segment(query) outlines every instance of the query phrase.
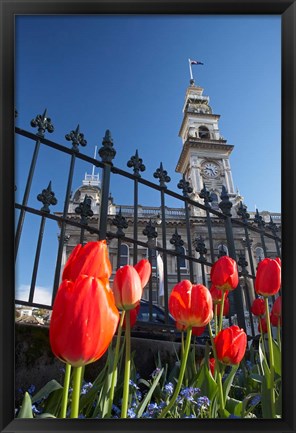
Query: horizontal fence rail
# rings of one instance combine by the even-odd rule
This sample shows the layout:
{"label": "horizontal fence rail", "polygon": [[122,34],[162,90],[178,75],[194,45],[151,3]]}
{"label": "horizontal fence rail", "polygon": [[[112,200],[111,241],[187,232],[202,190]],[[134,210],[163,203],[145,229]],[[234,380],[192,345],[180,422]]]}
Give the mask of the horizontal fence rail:
{"label": "horizontal fence rail", "polygon": [[[72,144],[72,149],[44,138],[45,132],[52,132],[53,128],[45,110],[43,116],[38,116],[30,124],[38,129],[37,134],[15,127],[15,134],[27,143],[36,143],[28,173],[22,201],[15,204],[17,214],[16,235],[16,260],[18,256],[18,248],[23,235],[25,218],[30,214],[40,221],[36,227],[36,247],[28,299],[15,299],[15,305],[51,309],[60,281],[65,257],[76,244],[71,244],[72,238],[83,244],[89,240],[106,239],[109,246],[109,253],[114,256],[112,280],[115,270],[124,264],[134,264],[144,256],[148,258],[152,266],[152,275],[144,293],[149,305],[149,322],[151,326],[159,326],[153,320],[153,305],[158,302],[164,310],[164,324],[169,327],[169,315],[168,304],[169,294],[174,284],[184,279],[188,279],[195,283],[201,283],[210,288],[211,282],[209,277],[211,267],[218,257],[227,254],[238,262],[240,280],[238,288],[229,293],[230,306],[229,323],[236,323],[245,329],[252,338],[258,333],[256,324],[250,310],[253,299],[257,296],[254,289],[257,261],[265,257],[281,257],[280,214],[271,215],[268,222],[257,211],[250,216],[245,205],[241,202],[237,210],[236,217],[232,217],[232,204],[225,188],[221,190],[219,209],[212,207],[209,194],[205,187],[200,194],[204,204],[191,199],[192,188],[183,175],[178,185],[179,193],[169,189],[167,185],[171,180],[162,164],[155,170],[154,177],[159,183],[150,182],[139,174],[146,169],[137,151],[126,164],[133,172],[126,171],[114,166],[113,161],[116,153],[110,131],[106,131],[99,153],[101,161],[83,154],[79,150],[79,146],[85,146],[86,142],[78,127],[65,136]],[[56,197],[51,182],[38,193],[37,200],[41,202],[42,207],[38,209],[29,205],[32,184],[38,162],[38,155],[42,146],[50,148],[56,152],[66,155],[69,160],[69,168],[65,176],[66,191],[64,197]],[[98,212],[94,213],[89,196],[85,196],[73,212],[69,210],[72,197],[72,185],[77,161],[83,161],[101,170],[100,206]],[[41,278],[39,270],[41,252],[49,248],[45,243],[44,232],[49,221],[57,224],[57,240],[55,266],[51,271],[54,277],[50,303],[34,302],[37,277]],[[124,178],[130,182],[130,188],[133,192],[133,203],[120,206],[113,203],[110,197],[110,184],[113,177],[118,183]],[[156,192],[159,198],[160,206],[147,206],[139,205],[139,184]],[[50,209],[58,203],[64,203],[61,211],[52,213]],[[168,198],[172,198],[178,202],[179,207],[166,206]],[[255,259],[253,239],[262,253]],[[86,174],[86,180],[92,181],[92,176]],[[216,248],[219,241],[221,248]]]}

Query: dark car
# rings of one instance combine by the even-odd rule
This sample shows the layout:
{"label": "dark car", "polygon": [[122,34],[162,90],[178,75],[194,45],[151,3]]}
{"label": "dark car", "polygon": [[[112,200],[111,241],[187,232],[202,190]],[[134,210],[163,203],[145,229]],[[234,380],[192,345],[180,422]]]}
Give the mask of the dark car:
{"label": "dark car", "polygon": [[[140,308],[137,317],[136,323],[132,329],[132,336],[137,337],[180,342],[181,340],[181,332],[176,327],[176,322],[171,314],[168,315],[168,324],[165,320],[165,310],[160,306],[152,303],[152,320],[150,320],[150,305],[149,301],[141,299],[140,304]],[[203,335],[198,337],[194,337],[199,344],[205,344],[205,342],[210,340],[208,333],[206,329]]]}

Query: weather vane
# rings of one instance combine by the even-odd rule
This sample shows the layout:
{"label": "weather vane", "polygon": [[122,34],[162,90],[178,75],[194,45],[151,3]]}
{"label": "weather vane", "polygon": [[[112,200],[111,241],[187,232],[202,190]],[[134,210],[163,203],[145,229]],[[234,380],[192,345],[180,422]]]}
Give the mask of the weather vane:
{"label": "weather vane", "polygon": [[190,84],[194,84],[194,81],[192,71],[192,65],[203,65],[203,63],[199,61],[188,59],[189,63],[190,77]]}

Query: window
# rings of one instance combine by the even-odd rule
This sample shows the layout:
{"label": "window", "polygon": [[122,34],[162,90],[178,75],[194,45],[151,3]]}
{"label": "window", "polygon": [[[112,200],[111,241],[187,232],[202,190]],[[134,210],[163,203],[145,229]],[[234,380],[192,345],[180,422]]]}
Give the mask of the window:
{"label": "window", "polygon": [[204,126],[200,126],[199,129],[199,138],[206,139],[210,139],[210,133],[208,128]]}
{"label": "window", "polygon": [[119,266],[122,267],[129,264],[129,249],[128,245],[124,244],[121,244],[120,249],[120,255],[119,262]]}
{"label": "window", "polygon": [[265,259],[264,258],[264,252],[262,247],[256,247],[255,250],[255,257],[258,264],[261,260]]}
{"label": "window", "polygon": [[177,256],[176,259],[176,268],[178,265],[179,262],[180,269],[187,269],[186,262],[186,260],[184,256],[186,255],[186,251],[185,247],[181,246],[180,247],[180,253],[178,257],[179,259],[177,262]]}
{"label": "window", "polygon": [[225,244],[221,244],[219,245],[218,246],[218,257],[219,257],[223,256],[228,255],[228,249],[226,245]]}

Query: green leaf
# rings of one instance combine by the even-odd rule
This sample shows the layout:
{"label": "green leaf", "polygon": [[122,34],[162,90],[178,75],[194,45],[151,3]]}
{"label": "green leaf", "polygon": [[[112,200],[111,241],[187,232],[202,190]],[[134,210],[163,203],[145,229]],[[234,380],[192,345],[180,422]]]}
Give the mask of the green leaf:
{"label": "green leaf", "polygon": [[63,389],[61,386],[61,388],[51,392],[48,398],[46,399],[44,407],[45,412],[53,415],[58,416],[60,412],[61,403],[62,401]]}
{"label": "green leaf", "polygon": [[32,403],[30,395],[26,391],[23,399],[21,408],[18,414],[17,418],[33,418],[32,405]]}
{"label": "green leaf", "polygon": [[281,376],[281,351],[277,343],[272,339],[273,348],[274,360],[274,367],[275,373]]}
{"label": "green leaf", "polygon": [[224,400],[225,402],[227,398],[236,372],[238,370],[239,364],[237,364],[232,366],[231,370],[223,384],[223,388]]}
{"label": "green leaf", "polygon": [[137,411],[136,412],[137,418],[140,418],[142,415],[146,407],[149,403],[151,399],[153,392],[157,385],[163,373],[164,369],[162,368],[159,372],[157,376],[155,378],[153,384],[152,384],[150,389],[144,399],[142,403],[138,407]]}
{"label": "green leaf", "polygon": [[45,413],[41,414],[37,416],[35,417],[39,419],[46,418],[56,418],[55,416],[49,413]]}
{"label": "green leaf", "polygon": [[243,404],[243,402],[239,400],[232,398],[228,397],[226,403],[226,407],[227,411],[236,416],[241,416]]}
{"label": "green leaf", "polygon": [[276,414],[281,417],[282,413],[282,386],[280,386],[279,394],[278,397],[277,397],[275,402]]}
{"label": "green leaf", "polygon": [[202,395],[205,395],[210,399],[211,403],[213,399],[217,392],[218,388],[218,386],[216,382],[209,371],[209,369],[206,363],[204,363],[201,368],[196,382],[196,387],[200,388],[201,389]]}
{"label": "green leaf", "polygon": [[32,397],[32,404],[33,404],[38,401],[43,399],[47,399],[50,394],[54,391],[58,389],[62,389],[63,388],[62,385],[55,380],[51,380]]}

